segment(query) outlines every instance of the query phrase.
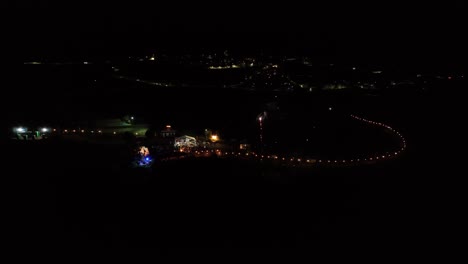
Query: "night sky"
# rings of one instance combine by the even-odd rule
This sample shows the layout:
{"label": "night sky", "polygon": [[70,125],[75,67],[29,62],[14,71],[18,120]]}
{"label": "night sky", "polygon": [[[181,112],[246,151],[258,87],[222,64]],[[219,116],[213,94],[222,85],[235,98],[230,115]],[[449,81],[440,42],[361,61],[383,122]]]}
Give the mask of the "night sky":
{"label": "night sky", "polygon": [[10,28],[24,56],[63,56],[98,55],[135,53],[160,48],[180,50],[194,48],[225,48],[248,51],[259,49],[268,49],[288,53],[304,53],[334,60],[348,60],[366,63],[378,61],[401,62],[452,67],[463,67],[466,46],[464,20],[466,5],[464,1],[445,1],[441,3],[399,3],[392,1],[373,3],[350,1],[343,2],[329,1],[325,3],[295,3],[291,1],[274,3],[255,3],[251,1],[220,1],[215,4],[198,2],[189,4],[181,1],[162,4],[158,1],[120,3],[108,2],[78,1],[74,4],[60,1],[16,1],[12,7]]}

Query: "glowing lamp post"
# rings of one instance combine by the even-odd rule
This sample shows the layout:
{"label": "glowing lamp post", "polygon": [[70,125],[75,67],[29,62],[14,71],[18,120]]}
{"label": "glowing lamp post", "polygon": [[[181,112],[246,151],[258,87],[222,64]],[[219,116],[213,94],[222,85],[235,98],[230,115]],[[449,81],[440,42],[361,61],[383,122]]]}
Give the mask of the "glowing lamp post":
{"label": "glowing lamp post", "polygon": [[260,141],[263,145],[263,121],[262,123],[263,119],[261,115],[258,119],[259,123],[260,133]]}
{"label": "glowing lamp post", "polygon": [[258,117],[259,127],[259,135],[260,145],[260,149],[263,153],[263,124],[264,118],[262,115]]}

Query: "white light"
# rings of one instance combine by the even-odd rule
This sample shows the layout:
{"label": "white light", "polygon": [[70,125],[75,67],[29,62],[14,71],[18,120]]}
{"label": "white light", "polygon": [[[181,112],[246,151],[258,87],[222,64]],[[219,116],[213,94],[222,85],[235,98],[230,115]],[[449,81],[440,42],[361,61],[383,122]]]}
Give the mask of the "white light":
{"label": "white light", "polygon": [[16,132],[21,133],[25,132],[26,130],[26,129],[22,127],[18,127],[17,129],[16,127]]}
{"label": "white light", "polygon": [[48,129],[46,128],[42,128],[41,131],[44,132],[48,132]]}
{"label": "white light", "polygon": [[134,118],[135,117],[131,116],[131,120],[134,120]]}

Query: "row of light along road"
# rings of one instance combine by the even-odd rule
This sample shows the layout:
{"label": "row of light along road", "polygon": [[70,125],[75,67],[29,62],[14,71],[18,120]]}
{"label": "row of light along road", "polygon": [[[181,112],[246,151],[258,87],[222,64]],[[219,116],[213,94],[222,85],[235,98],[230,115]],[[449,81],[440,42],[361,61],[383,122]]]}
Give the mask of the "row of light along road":
{"label": "row of light along road", "polygon": [[204,157],[212,155],[216,155],[222,157],[234,157],[247,159],[270,160],[278,160],[278,161],[298,164],[321,164],[340,165],[366,163],[373,163],[397,157],[403,153],[407,147],[406,140],[401,133],[390,126],[383,123],[370,120],[354,115],[350,115],[351,118],[371,125],[380,127],[390,132],[399,139],[399,147],[394,149],[395,150],[381,152],[380,154],[343,159],[328,159],[296,157],[279,156],[271,154],[269,155],[261,154],[254,152],[226,152],[218,149],[214,150],[205,150],[192,152],[195,157]]}

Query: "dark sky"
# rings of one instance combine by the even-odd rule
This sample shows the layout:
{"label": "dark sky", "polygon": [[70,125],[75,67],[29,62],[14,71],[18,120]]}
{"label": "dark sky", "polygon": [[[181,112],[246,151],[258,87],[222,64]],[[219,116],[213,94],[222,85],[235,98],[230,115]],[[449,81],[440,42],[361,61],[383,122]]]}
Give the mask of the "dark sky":
{"label": "dark sky", "polygon": [[321,1],[327,4],[310,2],[306,4],[290,1],[280,1],[276,3],[262,3],[251,1],[218,1],[214,4],[197,1],[189,4],[184,1],[172,1],[165,3],[158,1],[129,1],[125,4],[96,1],[41,1],[23,0],[7,6],[11,11],[8,26],[24,54],[29,55],[61,53],[70,54],[137,52],[141,50],[164,47],[176,49],[183,48],[210,47],[238,49],[262,48],[285,51],[302,51],[324,56],[364,60],[394,60],[423,61],[427,63],[462,64],[466,53],[465,27],[466,5],[464,1],[444,1],[437,3],[408,3],[391,1],[374,3],[351,1]]}

